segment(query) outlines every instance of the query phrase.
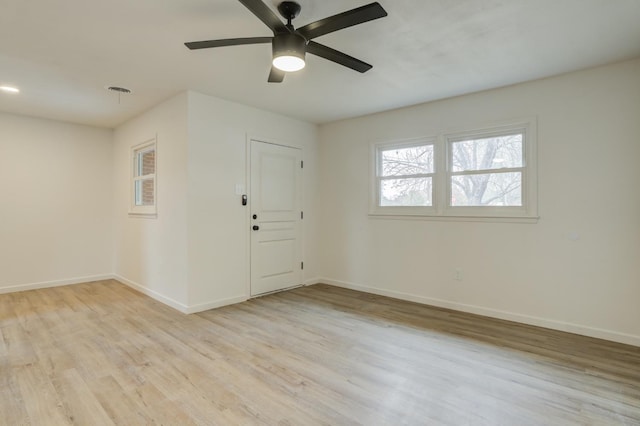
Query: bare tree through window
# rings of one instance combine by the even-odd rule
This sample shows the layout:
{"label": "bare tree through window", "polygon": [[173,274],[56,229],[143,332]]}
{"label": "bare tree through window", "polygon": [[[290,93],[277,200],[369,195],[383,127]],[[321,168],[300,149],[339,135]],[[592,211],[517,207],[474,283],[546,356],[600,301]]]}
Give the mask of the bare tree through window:
{"label": "bare tree through window", "polygon": [[380,206],[431,206],[433,202],[433,196],[434,150],[433,144],[398,148],[381,151],[381,159]]}
{"label": "bare tree through window", "polygon": [[452,206],[522,206],[523,133],[451,142],[451,198],[450,202]]}

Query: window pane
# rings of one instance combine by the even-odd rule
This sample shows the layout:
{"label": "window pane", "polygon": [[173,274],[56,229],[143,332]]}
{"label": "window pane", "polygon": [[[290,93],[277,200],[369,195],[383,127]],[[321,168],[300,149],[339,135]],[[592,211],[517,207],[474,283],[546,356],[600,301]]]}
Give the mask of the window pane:
{"label": "window pane", "polygon": [[511,173],[499,173],[453,176],[451,180],[451,206],[522,206],[522,174],[519,172]]}
{"label": "window pane", "polygon": [[381,153],[382,164],[381,165],[381,176],[405,176],[419,174],[426,174],[433,173],[434,169],[434,160],[433,156],[434,150],[433,145],[419,146],[386,150]]}
{"label": "window pane", "polygon": [[464,171],[481,170],[505,168],[514,168],[523,166],[523,135],[520,133],[509,135],[487,138],[468,140],[451,143],[452,165],[453,172]]}
{"label": "window pane", "polygon": [[432,177],[423,177],[421,178],[389,179],[381,180],[380,191],[380,206],[432,206]]}
{"label": "window pane", "polygon": [[144,179],[135,181],[135,206],[153,206],[155,202],[154,195],[154,179]]}
{"label": "window pane", "polygon": [[149,150],[145,151],[136,153],[136,176],[143,176],[155,173],[155,150]]}

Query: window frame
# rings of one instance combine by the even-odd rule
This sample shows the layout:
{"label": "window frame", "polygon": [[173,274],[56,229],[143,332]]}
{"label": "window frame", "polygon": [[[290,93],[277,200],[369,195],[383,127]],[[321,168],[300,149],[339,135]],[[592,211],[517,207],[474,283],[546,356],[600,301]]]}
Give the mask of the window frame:
{"label": "window frame", "polygon": [[[370,143],[371,159],[371,169],[369,209],[369,216],[383,218],[408,218],[444,220],[468,220],[518,222],[535,223],[538,218],[537,175],[537,120],[534,116],[470,129],[439,132],[436,136],[390,141],[379,141]],[[450,206],[452,187],[451,181],[453,176],[477,173],[480,171],[466,173],[453,171],[452,143],[461,141],[513,134],[522,132],[523,138],[522,143],[523,167],[504,169],[489,169],[481,171],[489,174],[510,171],[522,171],[522,206]],[[380,153],[384,150],[426,144],[433,143],[435,164],[434,163],[432,206],[428,207],[412,206],[403,207],[393,206],[381,206],[379,198],[380,188]]]}
{"label": "window frame", "polygon": [[[130,192],[129,215],[143,217],[149,217],[153,218],[157,216],[157,156],[158,154],[156,137],[131,147],[130,152],[131,169],[130,170]],[[153,195],[154,199],[153,205],[136,205],[136,184],[141,181],[152,180],[154,185]],[[154,158],[154,173],[145,175],[138,175],[140,168],[138,157],[141,153],[149,152],[152,151],[155,153]]]}
{"label": "window frame", "polygon": [[[372,151],[373,159],[373,168],[372,172],[375,182],[372,188],[370,199],[370,214],[375,214],[414,215],[435,214],[436,197],[437,159],[437,152],[436,145],[438,140],[434,137],[424,137],[397,141],[374,143]],[[381,183],[383,180],[403,178],[410,178],[414,177],[432,177],[432,206],[380,206]],[[434,156],[433,173],[386,177],[382,176],[382,152],[392,149],[401,149],[422,146],[429,145],[433,146]]]}

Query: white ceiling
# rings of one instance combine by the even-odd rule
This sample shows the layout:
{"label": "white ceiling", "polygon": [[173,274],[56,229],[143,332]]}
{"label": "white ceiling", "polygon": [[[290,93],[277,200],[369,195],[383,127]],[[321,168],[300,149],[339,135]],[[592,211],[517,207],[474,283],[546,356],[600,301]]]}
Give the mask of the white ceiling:
{"label": "white ceiling", "polygon": [[[318,38],[319,42],[356,57],[375,66],[364,75],[309,54],[305,70],[287,76],[282,84],[267,84],[271,52],[268,44],[190,51],[182,44],[187,41],[272,35],[269,29],[236,0],[0,0],[0,83],[21,87],[18,96],[0,92],[0,111],[108,127],[114,127],[179,92],[190,89],[317,123],[321,123],[516,83],[640,56],[640,0],[379,0],[390,16]],[[369,3],[371,0],[299,0],[303,12],[294,22],[295,27]],[[134,94],[121,96],[104,89],[112,85],[128,87]],[[264,0],[275,9],[280,0]]]}

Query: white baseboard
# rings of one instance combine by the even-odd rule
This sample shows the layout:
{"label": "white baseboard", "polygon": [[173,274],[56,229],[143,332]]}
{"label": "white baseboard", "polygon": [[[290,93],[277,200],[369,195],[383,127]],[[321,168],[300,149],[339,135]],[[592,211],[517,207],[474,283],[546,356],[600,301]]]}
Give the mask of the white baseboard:
{"label": "white baseboard", "polygon": [[24,284],[0,287],[0,294],[10,293],[22,291],[32,290],[55,287],[98,281],[108,280],[113,278],[113,274],[104,274],[102,275],[96,275],[57,280],[33,283]]}
{"label": "white baseboard", "polygon": [[135,290],[148,296],[185,314],[189,313],[188,311],[189,307],[171,298],[165,296],[153,290],[143,286],[140,284],[116,274],[114,274],[112,278],[134,289]]}
{"label": "white baseboard", "polygon": [[67,279],[0,287],[0,294],[62,286],[109,280],[116,280],[129,287],[185,314],[195,313],[217,308],[224,306],[242,302],[248,299],[245,295],[231,298],[212,301],[195,305],[189,306],[161,294],[138,283],[116,274],[103,274],[99,275],[87,276]]}
{"label": "white baseboard", "polygon": [[335,286],[394,298],[439,307],[500,319],[536,326],[582,335],[612,341],[636,346],[640,346],[640,336],[633,335],[554,320],[537,317],[455,302],[425,297],[416,295],[371,287],[356,284],[322,277],[319,282]]}
{"label": "white baseboard", "polygon": [[303,284],[305,286],[309,286],[317,284],[324,283],[323,279],[318,277],[314,278],[313,278],[305,280]]}
{"label": "white baseboard", "polygon": [[240,303],[249,299],[244,295],[231,298],[217,300],[196,305],[192,305],[187,308],[185,313],[190,314],[218,308],[229,305]]}
{"label": "white baseboard", "polygon": [[231,298],[212,301],[195,305],[186,305],[159,293],[131,280],[125,278],[119,275],[112,275],[112,278],[152,298],[185,314],[191,314],[217,308],[246,301],[248,297],[244,296],[239,296]]}

